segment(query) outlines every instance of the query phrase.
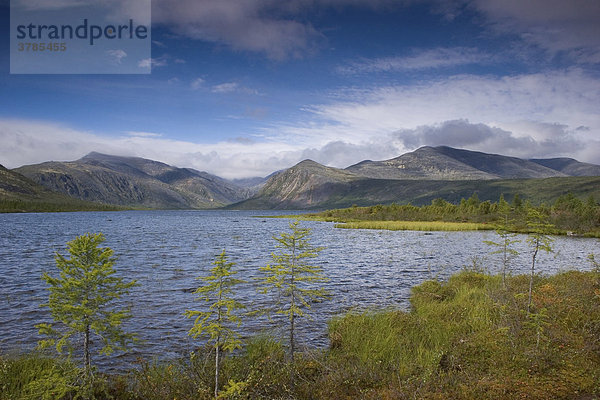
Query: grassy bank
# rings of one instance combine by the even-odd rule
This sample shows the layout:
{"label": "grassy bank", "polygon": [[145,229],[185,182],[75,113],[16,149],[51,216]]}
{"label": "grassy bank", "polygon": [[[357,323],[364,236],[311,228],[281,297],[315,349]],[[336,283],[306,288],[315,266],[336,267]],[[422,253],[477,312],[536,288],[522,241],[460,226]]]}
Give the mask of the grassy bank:
{"label": "grassy bank", "polygon": [[363,229],[386,230],[391,230],[395,231],[400,230],[427,231],[462,231],[485,230],[491,230],[495,229],[495,225],[484,223],[456,222],[417,220],[418,221],[410,220],[405,221],[399,220],[364,220],[348,218],[349,219],[343,219],[325,216],[326,212],[318,214],[284,215],[278,216],[268,216],[262,218],[274,218],[293,219],[305,221],[335,222],[334,228],[349,229]]}
{"label": "grassy bank", "polygon": [[[287,363],[283,346],[277,341],[267,337],[252,338],[239,353],[227,357],[223,364],[223,381],[228,383],[220,398],[232,399],[589,399],[600,398],[600,270],[588,272],[569,271],[552,276],[535,276],[532,312],[527,312],[528,276],[509,277],[504,286],[500,277],[465,270],[446,281],[427,281],[412,290],[410,310],[371,310],[340,315],[329,322],[330,347],[326,350],[300,352],[294,364]],[[71,363],[37,354],[0,357],[0,399],[67,399],[83,392],[87,397],[125,399],[211,399],[214,365],[208,349],[200,348],[192,356],[177,360],[152,361],[140,360],[137,367],[122,375],[97,375],[93,387],[82,387],[79,369]],[[290,375],[295,376],[295,384],[290,386]]]}
{"label": "grassy bank", "polygon": [[353,222],[335,224],[335,228],[356,229],[373,229],[396,230],[432,231],[461,231],[484,230],[489,230],[494,229],[494,226],[488,224],[476,223],[444,222],[445,221],[357,221]]}

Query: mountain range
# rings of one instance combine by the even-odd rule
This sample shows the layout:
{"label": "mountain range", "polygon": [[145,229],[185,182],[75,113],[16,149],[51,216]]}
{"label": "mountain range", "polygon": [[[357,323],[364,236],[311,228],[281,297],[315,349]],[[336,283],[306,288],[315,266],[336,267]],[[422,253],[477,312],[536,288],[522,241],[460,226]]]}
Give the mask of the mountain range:
{"label": "mountain range", "polygon": [[343,169],[326,167],[309,159],[271,177],[257,194],[248,200],[230,206],[230,208],[255,209],[271,208],[280,209],[315,209],[397,202],[402,203],[425,204],[438,197],[455,202],[476,192],[482,200],[497,200],[501,193],[510,196],[517,193],[539,201],[551,201],[570,190],[575,193],[600,195],[600,178],[590,178],[600,176],[600,166],[565,158],[553,159],[527,160],[499,155],[452,148],[444,146],[436,147],[426,146],[393,159],[382,161],[367,160]]}
{"label": "mountain range", "polygon": [[124,157],[107,155],[93,152],[76,161],[70,162],[49,162],[21,167],[14,170],[48,189],[63,193],[82,200],[134,207],[179,209],[202,208],[215,208],[240,201],[249,197],[257,191],[251,187],[244,187],[207,173],[187,168],[178,168],[159,162],[136,157]]}
{"label": "mountain range", "polygon": [[[344,169],[328,167],[307,159],[292,167],[275,173],[265,178],[226,180],[207,173],[188,168],[178,168],[159,162],[136,157],[125,157],[91,153],[78,160],[70,162],[49,162],[17,168],[10,173],[26,177],[29,184],[37,184],[49,191],[61,193],[82,200],[129,207],[172,209],[199,209],[223,207],[245,209],[310,209],[397,202],[425,203],[438,196],[453,202],[477,192],[483,201],[487,195],[495,201],[501,193],[508,195],[517,192],[528,197],[549,201],[568,190],[583,194],[593,194],[600,191],[600,166],[581,162],[569,158],[535,159],[531,160],[446,147],[430,147],[426,146],[392,159],[381,161],[366,160]],[[8,187],[3,177],[0,173],[0,189]],[[20,185],[14,185],[7,191],[18,192]]]}
{"label": "mountain range", "polygon": [[[384,161],[364,161],[346,168],[346,170],[363,177],[386,179],[418,179],[441,180],[478,180],[501,179],[534,178],[542,178],[564,176],[569,176],[561,170],[552,167],[552,161],[545,165],[533,160],[525,160],[517,158],[458,149],[444,146],[436,147],[430,147],[426,146],[393,159]],[[586,170],[581,167],[581,171],[584,175]]]}

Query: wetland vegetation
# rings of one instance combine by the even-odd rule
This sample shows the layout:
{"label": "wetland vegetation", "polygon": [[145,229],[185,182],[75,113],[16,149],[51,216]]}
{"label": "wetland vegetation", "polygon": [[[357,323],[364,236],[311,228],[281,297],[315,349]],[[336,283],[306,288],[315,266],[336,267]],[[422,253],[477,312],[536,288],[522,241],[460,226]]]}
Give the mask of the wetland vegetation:
{"label": "wetland vegetation", "polygon": [[393,204],[362,207],[354,206],[349,208],[329,210],[317,213],[303,215],[302,219],[337,222],[340,228],[406,230],[462,230],[505,229],[512,232],[527,233],[533,231],[527,223],[528,210],[534,210],[544,217],[552,226],[548,233],[578,235],[589,237],[600,237],[600,207],[592,195],[583,200],[569,193],[561,196],[552,204],[543,203],[534,205],[528,201],[524,201],[517,194],[509,204],[502,195],[497,202],[480,201],[476,193],[467,199],[462,199],[457,205],[441,199],[435,199],[429,205],[421,206]]}

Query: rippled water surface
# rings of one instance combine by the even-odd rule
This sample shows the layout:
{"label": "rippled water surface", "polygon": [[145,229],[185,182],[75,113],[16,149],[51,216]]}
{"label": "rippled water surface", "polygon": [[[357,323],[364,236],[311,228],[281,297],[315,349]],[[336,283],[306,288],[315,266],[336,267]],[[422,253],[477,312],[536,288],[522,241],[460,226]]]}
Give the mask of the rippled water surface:
{"label": "rippled water surface", "polygon": [[[127,328],[136,332],[142,341],[134,351],[139,355],[165,357],[190,351],[198,344],[186,336],[192,322],[181,315],[187,309],[200,307],[191,292],[199,283],[194,279],[206,273],[216,255],[225,249],[239,271],[238,277],[250,281],[238,289],[241,301],[254,307],[267,301],[263,295],[257,294],[252,283],[259,267],[270,263],[270,254],[277,250],[272,236],[287,230],[289,220],[256,217],[274,212],[198,211],[133,211],[127,212],[28,214],[0,214],[0,351],[32,348],[39,339],[34,324],[50,320],[48,310],[39,306],[47,300],[46,284],[39,278],[43,272],[55,273],[54,252],[65,252],[67,241],[87,232],[103,232],[107,238],[104,245],[113,248],[118,259],[115,267],[120,275],[138,280],[139,285],[124,302],[131,305],[133,316]],[[498,240],[493,232],[431,232],[356,230],[335,229],[331,223],[317,222],[301,222],[302,226],[313,228],[312,244],[326,247],[315,262],[321,264],[330,280],[325,286],[333,295],[332,301],[313,305],[314,321],[300,321],[300,343],[307,345],[324,345],[326,341],[326,321],[332,316],[353,308],[396,306],[407,307],[411,287],[435,276],[443,278],[473,263],[474,258],[492,272],[498,272],[501,256],[489,254],[492,250],[483,240]],[[540,273],[551,273],[568,269],[589,269],[588,254],[599,253],[598,239],[558,237],[554,241],[555,254],[540,254],[537,268]],[[513,271],[528,272],[530,258],[522,236],[517,248],[521,254],[513,262]],[[248,320],[243,327],[246,334],[271,328],[272,322]]]}

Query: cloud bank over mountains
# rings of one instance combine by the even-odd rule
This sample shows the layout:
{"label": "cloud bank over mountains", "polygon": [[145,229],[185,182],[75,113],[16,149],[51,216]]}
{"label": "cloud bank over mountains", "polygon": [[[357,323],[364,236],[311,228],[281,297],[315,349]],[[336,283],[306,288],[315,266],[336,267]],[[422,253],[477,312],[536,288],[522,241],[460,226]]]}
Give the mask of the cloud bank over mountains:
{"label": "cloud bank over mountains", "polygon": [[[143,62],[157,71],[155,81],[111,81],[109,86],[94,81],[79,88],[77,81],[67,81],[57,89],[42,85],[39,92],[64,91],[89,100],[89,108],[114,112],[110,106],[115,86],[131,98],[131,114],[137,113],[137,101],[163,108],[166,122],[178,107],[194,117],[195,97],[208,98],[209,105],[224,104],[213,120],[234,119],[227,98],[237,98],[233,104],[261,121],[248,128],[241,122],[224,139],[199,117],[190,123],[153,129],[133,119],[136,129],[124,123],[121,131],[88,128],[79,121],[45,119],[51,112],[29,115],[24,111],[0,114],[0,163],[10,168],[49,160],[74,160],[92,151],[146,157],[182,167],[191,167],[229,178],[263,176],[308,158],[327,165],[341,168],[366,159],[378,160],[391,158],[424,145],[444,145],[526,158],[570,157],[600,165],[600,78],[597,67],[600,62],[600,3],[596,0],[507,0],[155,0],[152,9],[153,26],[164,36],[153,38],[161,53]],[[419,7],[449,24],[466,18],[482,35],[469,43],[431,43],[427,46],[399,44],[398,51],[381,54],[361,48],[359,58],[336,54],[329,40],[336,30],[335,17],[351,9],[381,15],[391,10],[411,10]],[[145,14],[134,0],[33,0],[26,3],[30,8],[59,9],[88,4],[103,4],[132,16]],[[218,74],[206,64],[193,65],[188,56],[199,44],[208,44],[203,51],[228,55],[228,63],[248,63],[252,68],[238,67],[237,74]],[[299,74],[295,62],[307,64],[314,59],[319,68],[302,70],[300,74],[311,75],[322,88],[306,90],[312,97],[294,98],[304,90],[287,82]],[[197,139],[179,133],[198,123]],[[175,38],[183,43],[180,53],[164,44]],[[513,58],[522,63],[518,68],[505,68]],[[293,113],[278,108],[280,104],[290,102]],[[24,80],[10,85],[32,90]],[[271,77],[278,76],[279,86],[269,86]],[[287,94],[284,100],[271,94],[276,91]],[[344,45],[354,48],[353,37]]]}

